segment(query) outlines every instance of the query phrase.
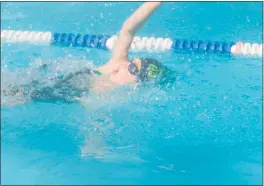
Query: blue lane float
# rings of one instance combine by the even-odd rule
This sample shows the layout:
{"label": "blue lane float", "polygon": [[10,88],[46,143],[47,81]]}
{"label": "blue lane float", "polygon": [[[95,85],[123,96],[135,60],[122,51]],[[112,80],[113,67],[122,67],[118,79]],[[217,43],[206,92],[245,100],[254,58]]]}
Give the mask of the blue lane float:
{"label": "blue lane float", "polygon": [[75,34],[69,33],[71,34],[61,33],[54,33],[53,35],[52,33],[51,45],[67,46],[78,47],[99,48],[97,49],[107,49],[106,44],[107,40],[111,37],[110,36],[98,35],[99,36],[94,35],[90,35],[86,34],[85,35],[79,34]]}

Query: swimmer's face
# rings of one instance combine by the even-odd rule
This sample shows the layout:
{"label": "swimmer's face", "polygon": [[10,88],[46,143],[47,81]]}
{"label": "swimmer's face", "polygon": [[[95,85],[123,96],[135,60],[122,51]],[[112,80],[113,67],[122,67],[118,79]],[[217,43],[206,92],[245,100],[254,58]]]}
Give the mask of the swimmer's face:
{"label": "swimmer's face", "polygon": [[[111,80],[115,83],[120,85],[131,84],[136,82],[136,76],[131,74],[128,69],[130,62],[125,61],[121,63],[120,64],[112,73],[111,76]],[[135,59],[131,62],[134,63],[137,67],[139,71],[141,67],[141,63],[140,59]]]}

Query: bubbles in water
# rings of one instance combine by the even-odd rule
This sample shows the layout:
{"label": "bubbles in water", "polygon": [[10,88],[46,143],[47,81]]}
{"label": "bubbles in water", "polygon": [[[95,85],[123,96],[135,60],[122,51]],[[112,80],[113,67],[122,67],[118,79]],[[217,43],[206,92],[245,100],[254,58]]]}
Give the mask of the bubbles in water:
{"label": "bubbles in water", "polygon": [[100,18],[103,19],[104,17],[102,12],[100,12]]}

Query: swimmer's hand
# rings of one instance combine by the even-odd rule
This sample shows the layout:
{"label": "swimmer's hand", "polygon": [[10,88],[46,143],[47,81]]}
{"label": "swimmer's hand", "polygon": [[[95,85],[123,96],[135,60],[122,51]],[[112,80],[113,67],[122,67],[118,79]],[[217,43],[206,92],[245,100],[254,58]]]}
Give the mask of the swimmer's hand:
{"label": "swimmer's hand", "polygon": [[136,32],[142,25],[146,20],[161,4],[161,2],[146,2],[137,9],[123,24],[122,28],[121,28],[119,36],[114,46],[112,59],[109,61],[116,61],[127,60],[128,58],[128,51],[133,40],[133,38]]}

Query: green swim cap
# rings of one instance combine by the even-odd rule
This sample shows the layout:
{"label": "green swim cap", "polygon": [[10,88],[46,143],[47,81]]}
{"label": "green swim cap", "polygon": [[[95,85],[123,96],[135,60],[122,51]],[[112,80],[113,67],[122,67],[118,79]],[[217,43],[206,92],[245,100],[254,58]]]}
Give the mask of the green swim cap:
{"label": "green swim cap", "polygon": [[157,60],[150,58],[140,58],[141,62],[141,68],[138,77],[141,82],[151,80],[155,80],[159,79],[165,75],[167,70],[167,68],[159,62]]}

